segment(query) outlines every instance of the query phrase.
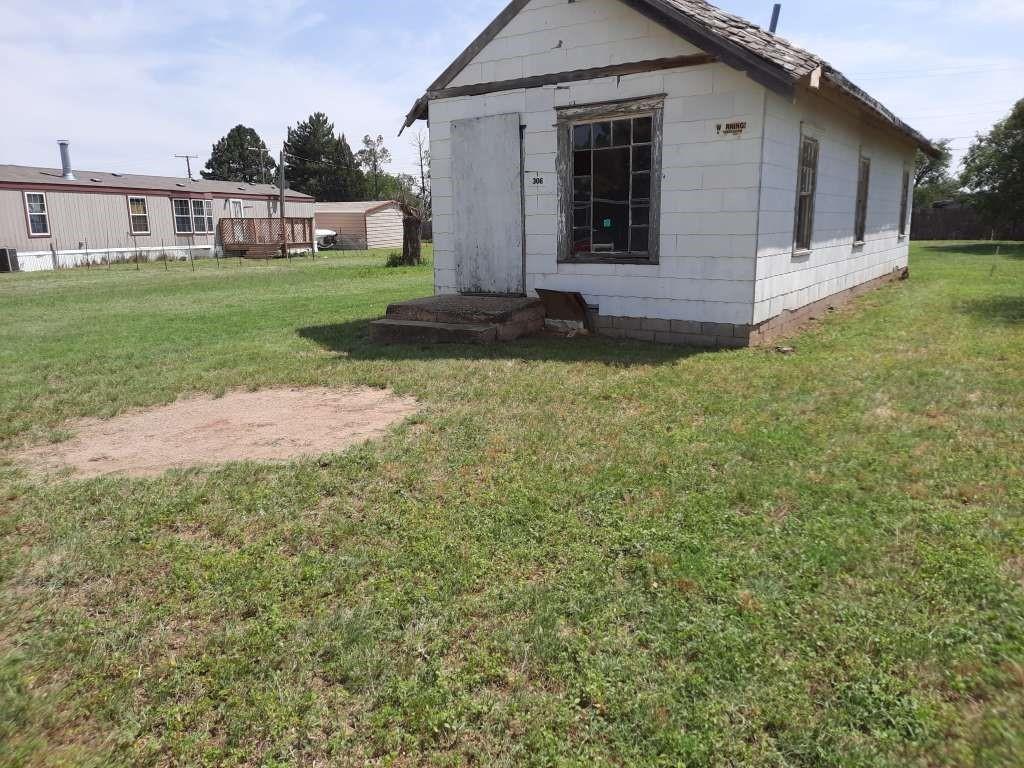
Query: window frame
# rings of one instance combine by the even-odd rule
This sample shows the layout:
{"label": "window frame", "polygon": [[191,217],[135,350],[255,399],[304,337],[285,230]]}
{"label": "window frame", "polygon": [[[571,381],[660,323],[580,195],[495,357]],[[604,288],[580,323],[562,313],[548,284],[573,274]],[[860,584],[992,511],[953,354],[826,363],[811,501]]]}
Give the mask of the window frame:
{"label": "window frame", "polygon": [[901,185],[900,218],[898,229],[898,236],[900,240],[904,239],[908,236],[909,230],[908,220],[909,216],[910,176],[910,171],[904,166],[902,173]]}
{"label": "window frame", "polygon": [[[145,196],[137,195],[127,195],[126,198],[129,220],[129,232],[132,236],[143,235],[150,235],[151,233],[148,209],[148,201]],[[132,211],[132,200],[141,200],[145,209],[145,213],[141,214],[134,214]],[[134,224],[134,217],[145,217],[146,225],[145,230],[136,230]]]}
{"label": "window frame", "polygon": [[[802,130],[798,147],[795,203],[793,237],[793,255],[807,255],[813,250],[813,243],[816,195],[817,191],[817,180],[820,163],[820,138]],[[804,173],[805,145],[811,143],[814,147],[814,162],[811,170],[810,187],[809,191],[804,192]],[[801,239],[801,200],[805,196],[808,200],[807,214],[808,218],[806,244]]]}
{"label": "window frame", "polygon": [[[228,199],[229,218],[245,218],[244,213],[245,208],[243,199],[234,198]],[[235,216],[235,207],[236,203],[240,212],[238,216]]]}
{"label": "window frame", "polygon": [[[195,235],[193,226],[191,198],[172,198],[172,216],[174,224],[174,231],[176,235]],[[190,229],[186,231],[179,229],[179,219],[186,218],[186,214],[179,214],[177,210],[177,203],[182,202],[186,204],[188,211],[187,217]]]}
{"label": "window frame", "polygon": [[[214,234],[214,222],[212,200],[204,198],[192,198],[190,207],[192,214],[192,222],[193,234],[198,235],[209,235]],[[202,229],[197,228],[197,221],[202,222]],[[200,212],[196,212],[197,203],[199,204]]]}
{"label": "window frame", "polygon": [[[648,97],[611,101],[585,105],[574,105],[556,108],[557,154],[557,194],[558,198],[557,263],[658,265],[660,256],[660,218],[664,107],[666,94],[657,94]],[[648,250],[644,253],[616,251],[592,251],[585,253],[573,253],[573,130],[576,125],[599,122],[648,117],[652,119],[649,219],[648,228]],[[632,199],[628,206],[632,217]]]}
{"label": "window frame", "polygon": [[871,158],[861,153],[858,163],[857,188],[855,203],[854,230],[854,246],[863,245],[866,239],[866,233],[870,192]]}
{"label": "window frame", "polygon": [[[47,196],[45,192],[25,190],[23,194],[23,201],[25,212],[27,231],[29,238],[48,238],[52,236],[49,224],[49,209]],[[45,217],[46,233],[33,233],[31,217],[34,215],[38,216],[41,215]],[[35,213],[31,212],[28,198],[31,195],[37,195],[42,198],[43,208],[42,213]]]}

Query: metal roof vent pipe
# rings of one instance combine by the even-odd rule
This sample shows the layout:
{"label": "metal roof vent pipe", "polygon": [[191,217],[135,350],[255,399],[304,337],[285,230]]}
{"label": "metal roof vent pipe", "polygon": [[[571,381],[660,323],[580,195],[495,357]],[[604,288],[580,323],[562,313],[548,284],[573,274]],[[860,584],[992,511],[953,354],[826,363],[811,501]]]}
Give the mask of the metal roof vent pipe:
{"label": "metal roof vent pipe", "polygon": [[775,3],[773,7],[772,17],[771,19],[769,31],[774,35],[777,31],[782,5],[781,7],[781,3]]}
{"label": "metal roof vent pipe", "polygon": [[76,178],[72,169],[69,146],[69,140],[58,140],[61,158],[62,172],[63,179],[68,180],[75,180]]}

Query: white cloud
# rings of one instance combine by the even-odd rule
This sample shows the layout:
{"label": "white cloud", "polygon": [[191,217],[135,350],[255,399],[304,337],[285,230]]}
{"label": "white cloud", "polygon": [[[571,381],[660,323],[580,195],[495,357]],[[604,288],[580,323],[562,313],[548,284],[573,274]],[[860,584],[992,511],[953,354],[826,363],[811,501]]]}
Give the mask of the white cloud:
{"label": "white cloud", "polygon": [[359,28],[346,23],[343,35],[336,34],[344,18],[330,18],[301,0],[271,0],[259,3],[140,4],[126,0],[107,0],[50,10],[46,25],[38,24],[38,7],[11,3],[0,6],[0,46],[5,62],[5,102],[13,107],[0,127],[0,162],[36,165],[57,164],[56,138],[71,138],[74,164],[81,169],[184,175],[184,163],[171,157],[178,153],[199,154],[203,165],[213,143],[239,122],[254,127],[275,152],[287,128],[317,110],[328,113],[356,150],[363,134],[384,134],[393,150],[393,171],[412,171],[414,156],[407,137],[395,138],[403,117],[419,93],[484,25],[490,13],[488,3],[479,4],[478,15],[458,13],[451,27],[423,36],[398,24]]}

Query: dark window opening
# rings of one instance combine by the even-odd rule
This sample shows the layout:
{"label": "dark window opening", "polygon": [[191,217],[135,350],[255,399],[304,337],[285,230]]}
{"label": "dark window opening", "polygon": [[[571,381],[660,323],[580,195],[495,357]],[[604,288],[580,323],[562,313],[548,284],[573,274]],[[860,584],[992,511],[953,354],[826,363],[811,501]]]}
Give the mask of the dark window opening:
{"label": "dark window opening", "polygon": [[865,241],[867,211],[870,177],[870,168],[871,162],[869,158],[861,157],[859,167],[855,218],[854,237],[855,243],[861,243]]}
{"label": "dark window opening", "polygon": [[813,236],[814,202],[818,161],[819,145],[817,140],[809,137],[803,137],[801,144],[799,166],[797,197],[797,208],[795,234],[795,248],[801,251],[810,250]]}
{"label": "dark window opening", "polygon": [[653,116],[647,115],[642,117],[603,120],[572,125],[573,156],[572,161],[572,239],[571,254],[618,254],[647,256],[650,250],[650,210],[652,190],[653,144]]}
{"label": "dark window opening", "polygon": [[903,171],[900,209],[899,234],[902,237],[907,234],[908,222],[908,204],[910,180],[910,176],[909,171]]}

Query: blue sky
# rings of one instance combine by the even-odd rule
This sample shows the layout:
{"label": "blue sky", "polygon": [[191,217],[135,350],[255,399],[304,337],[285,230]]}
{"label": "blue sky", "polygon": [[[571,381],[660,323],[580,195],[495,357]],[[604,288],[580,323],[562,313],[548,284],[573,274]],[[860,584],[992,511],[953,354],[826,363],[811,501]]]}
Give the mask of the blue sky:
{"label": "blue sky", "polygon": [[[174,154],[208,155],[211,144],[239,122],[255,127],[276,152],[287,128],[317,109],[326,112],[354,146],[364,133],[384,134],[395,156],[392,171],[412,171],[414,158],[408,135],[395,137],[402,118],[414,99],[504,5],[507,0],[391,0],[386,3],[361,0],[263,0],[178,3],[119,0],[38,0],[34,3],[0,0],[0,64],[5,75],[5,117],[0,123],[0,163],[51,165],[57,163],[56,138],[71,138],[75,165],[82,169],[182,175],[185,170]],[[954,147],[965,148],[974,132],[987,130],[1024,92],[1024,0],[864,0],[849,2],[790,0],[783,5],[780,34],[821,55],[930,137],[956,137]],[[766,26],[771,12],[771,1],[722,0],[721,6]]]}

